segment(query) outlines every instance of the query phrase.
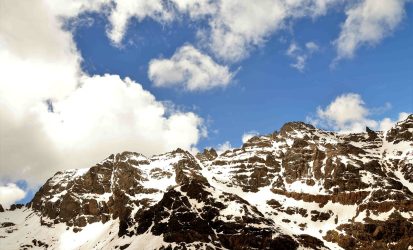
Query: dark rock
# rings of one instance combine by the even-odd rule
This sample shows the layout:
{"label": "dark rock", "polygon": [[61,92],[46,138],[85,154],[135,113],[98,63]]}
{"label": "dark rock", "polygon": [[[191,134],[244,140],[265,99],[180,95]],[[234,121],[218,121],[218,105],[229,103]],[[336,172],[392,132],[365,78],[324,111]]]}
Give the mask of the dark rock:
{"label": "dark rock", "polygon": [[311,236],[309,235],[303,234],[297,236],[298,240],[303,246],[304,247],[312,249],[324,249],[326,248],[324,244],[321,240]]}
{"label": "dark rock", "polygon": [[15,224],[11,222],[4,222],[0,224],[0,228],[11,227],[11,226],[15,226]]}
{"label": "dark rock", "polygon": [[329,219],[333,213],[330,209],[330,211],[327,212],[329,213],[324,212],[320,212],[315,210],[312,210],[311,213],[311,220],[314,221],[324,221]]}
{"label": "dark rock", "polygon": [[368,127],[366,127],[366,131],[368,135],[368,139],[370,140],[374,140],[378,138],[377,133],[372,130]]}
{"label": "dark rock", "polygon": [[11,211],[15,211],[14,210],[23,208],[25,206],[22,204],[13,204],[11,205],[9,210]]}
{"label": "dark rock", "polygon": [[[181,192],[172,189],[167,192],[159,203],[147,210],[137,214],[134,219],[137,223],[135,233],[140,234],[145,233],[151,228],[151,232],[155,235],[163,235],[166,242],[185,243],[201,242],[208,243],[212,243],[217,247],[233,249],[249,249],[253,248],[264,249],[297,249],[298,243],[289,236],[283,235],[273,238],[274,230],[270,221],[264,218],[262,214],[255,208],[250,206],[247,202],[233,195],[224,193],[221,200],[228,202],[235,202],[239,204],[244,204],[246,215],[242,217],[223,220],[219,219],[219,211],[225,208],[225,204],[215,199],[206,189],[211,187],[206,183],[194,179],[190,182],[180,187]],[[203,210],[196,210],[190,203],[187,197],[194,199],[204,205]],[[259,228],[248,225],[251,223],[263,225]],[[249,211],[254,211],[252,215]]]}
{"label": "dark rock", "polygon": [[374,221],[372,220],[365,224],[358,222],[340,225],[337,229],[344,231],[346,235],[339,234],[337,231],[329,231],[325,237],[326,240],[338,243],[342,247],[346,249],[354,248],[357,249],[408,249],[408,246],[412,246],[413,242],[413,224],[401,216],[397,213],[393,213],[386,221]]}
{"label": "dark rock", "polygon": [[[218,155],[215,149],[213,148],[209,148],[211,149],[204,149],[204,151],[203,152],[198,154],[197,157],[197,158],[202,159],[204,158],[209,161],[216,159],[218,156]],[[198,156],[199,154],[199,158]]]}

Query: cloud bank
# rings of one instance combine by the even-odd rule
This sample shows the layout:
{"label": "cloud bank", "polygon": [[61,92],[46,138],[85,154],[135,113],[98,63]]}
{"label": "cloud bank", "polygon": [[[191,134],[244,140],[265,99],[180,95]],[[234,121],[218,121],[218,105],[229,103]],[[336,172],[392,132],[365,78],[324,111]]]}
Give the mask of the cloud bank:
{"label": "cloud bank", "polygon": [[[74,16],[89,8],[100,10],[104,3],[94,2],[88,5],[80,1],[72,2],[65,11],[51,2],[18,0],[13,2],[5,1],[0,9],[0,66],[2,70],[0,77],[0,166],[1,170],[0,181],[4,183],[11,183],[21,179],[28,180],[30,187],[34,187],[58,170],[91,166],[111,154],[127,150],[135,151],[150,155],[167,151],[179,147],[191,150],[206,133],[203,123],[203,119],[193,112],[182,112],[176,109],[171,110],[167,104],[158,100],[138,83],[128,78],[122,79],[116,75],[88,75],[80,69],[81,56],[77,49],[70,32],[61,28],[65,25],[63,17]],[[7,185],[7,190],[15,190],[13,186]],[[6,199],[2,193],[1,199]]]}

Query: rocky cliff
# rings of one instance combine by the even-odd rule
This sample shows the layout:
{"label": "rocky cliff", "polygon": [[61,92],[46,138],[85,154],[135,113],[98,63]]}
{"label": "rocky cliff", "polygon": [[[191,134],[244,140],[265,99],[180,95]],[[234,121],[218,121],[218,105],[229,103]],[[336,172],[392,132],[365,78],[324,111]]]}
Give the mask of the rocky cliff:
{"label": "rocky cliff", "polygon": [[0,212],[0,245],[7,249],[31,248],[72,249],[301,249],[413,249],[413,114],[406,119],[398,123],[388,131],[373,131],[367,128],[365,133],[351,134],[340,134],[324,131],[302,122],[287,123],[277,132],[252,138],[241,147],[218,154],[214,149],[207,149],[195,156],[186,151],[180,149],[157,156],[146,157],[138,153],[128,152],[112,155],[91,168],[58,172],[43,185],[29,204]]}

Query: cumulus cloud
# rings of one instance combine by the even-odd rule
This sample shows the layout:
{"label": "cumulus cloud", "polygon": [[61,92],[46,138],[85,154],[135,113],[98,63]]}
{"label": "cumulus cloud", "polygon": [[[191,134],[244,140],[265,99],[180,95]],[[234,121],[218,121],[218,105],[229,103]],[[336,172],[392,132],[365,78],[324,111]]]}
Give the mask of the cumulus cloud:
{"label": "cumulus cloud", "polygon": [[290,64],[290,66],[296,69],[301,72],[303,72],[306,66],[306,64],[307,60],[311,57],[314,52],[318,51],[319,47],[315,42],[310,41],[306,43],[304,48],[302,48],[297,44],[294,42],[291,43],[286,52],[286,55],[293,59],[294,59],[294,63]]}
{"label": "cumulus cloud", "polygon": [[318,107],[316,113],[316,117],[308,117],[306,120],[317,126],[338,131],[342,133],[361,132],[365,131],[366,125],[372,129],[385,131],[392,127],[396,122],[406,118],[408,114],[404,112],[399,114],[399,119],[395,121],[389,118],[384,118],[380,120],[375,120],[369,117],[374,113],[374,109],[370,109],[366,107],[365,103],[360,95],[355,93],[347,93],[336,97],[326,108]]}
{"label": "cumulus cloud", "polygon": [[4,208],[8,208],[13,204],[22,199],[26,196],[26,192],[13,183],[9,183],[5,185],[0,185],[0,203],[3,207]]}
{"label": "cumulus cloud", "polygon": [[363,45],[374,45],[380,42],[385,37],[392,33],[401,21],[404,15],[404,10],[405,0],[389,0],[383,1],[369,0],[365,0],[357,3],[348,8],[346,12],[347,17],[345,21],[342,25],[340,34],[335,43],[337,49],[338,59],[353,57],[356,50]]}
{"label": "cumulus cloud", "polygon": [[11,2],[5,1],[0,9],[0,64],[2,71],[0,79],[0,181],[9,183],[22,179],[27,180],[32,187],[43,182],[57,171],[65,169],[87,167],[92,165],[113,153],[127,150],[140,152],[149,155],[160,153],[179,147],[191,150],[206,133],[202,119],[195,113],[169,109],[168,105],[158,100],[138,83],[128,78],[121,79],[118,75],[89,76],[81,70],[80,63],[82,59],[72,38],[72,34],[61,27],[65,24],[61,17],[72,17],[88,8],[101,8],[103,1],[96,1],[90,6],[79,0],[66,12],[45,1],[29,1],[18,0]]}
{"label": "cumulus cloud", "polygon": [[181,85],[186,89],[190,91],[210,89],[216,87],[225,87],[230,83],[233,76],[228,67],[217,64],[212,58],[196,49],[191,45],[185,45],[178,49],[170,59],[152,59],[149,64],[148,76],[153,82],[156,87],[167,87]]}
{"label": "cumulus cloud", "polygon": [[242,142],[245,143],[250,139],[253,137],[258,135],[258,132],[256,131],[251,131],[244,133],[242,136]]}

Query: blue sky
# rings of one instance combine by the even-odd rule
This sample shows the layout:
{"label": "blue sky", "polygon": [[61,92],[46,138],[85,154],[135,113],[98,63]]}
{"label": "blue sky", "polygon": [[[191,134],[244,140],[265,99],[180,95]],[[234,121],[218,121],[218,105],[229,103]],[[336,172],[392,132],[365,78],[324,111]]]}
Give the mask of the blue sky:
{"label": "blue sky", "polygon": [[[109,24],[103,15],[93,15],[93,24],[75,29],[75,40],[84,60],[82,67],[90,74],[114,73],[124,77],[130,77],[141,84],[160,100],[169,100],[184,109],[193,111],[208,120],[208,137],[199,141],[198,148],[216,146],[228,140],[234,147],[242,144],[241,135],[249,131],[255,131],[263,134],[270,133],[279,128],[288,121],[306,121],[306,117],[314,114],[318,106],[326,107],[336,97],[348,92],[360,94],[368,107],[375,108],[383,107],[388,102],[392,107],[377,114],[373,114],[373,118],[379,119],[383,117],[397,119],[399,112],[413,112],[413,71],[412,67],[413,49],[413,24],[412,20],[413,6],[409,4],[406,9],[406,17],[390,36],[374,45],[361,47],[354,58],[339,61],[336,66],[331,66],[337,54],[333,42],[340,32],[340,25],[347,18],[343,13],[333,12],[315,20],[307,18],[293,24],[291,30],[281,30],[268,37],[263,45],[252,50],[249,57],[230,66],[233,71],[238,72],[228,87],[199,92],[190,92],[180,89],[154,87],[148,76],[148,64],[151,59],[159,57],[169,58],[181,46],[186,43],[195,43],[196,28],[203,25],[198,23],[188,24],[188,19],[168,25],[163,25],[155,21],[131,22],[124,39],[126,43],[121,48],[114,46],[105,33]],[[285,54],[292,41],[302,46],[309,41],[313,41],[321,48],[308,60],[305,70],[301,72],[290,66],[294,61]]]}
{"label": "blue sky", "polygon": [[67,169],[89,167],[111,154],[127,150],[141,152],[148,156],[165,152],[180,147],[194,152],[212,146],[221,150],[241,146],[242,140],[256,133],[265,134],[273,132],[289,121],[306,121],[325,129],[343,132],[360,132],[367,126],[377,130],[385,130],[413,111],[413,3],[407,0],[347,0],[262,0],[258,1],[208,0],[189,1],[177,0],[118,0],[32,1],[17,0],[0,8],[0,67],[4,70],[0,77],[0,203],[8,205],[17,201],[28,202],[40,185],[56,172]]}

